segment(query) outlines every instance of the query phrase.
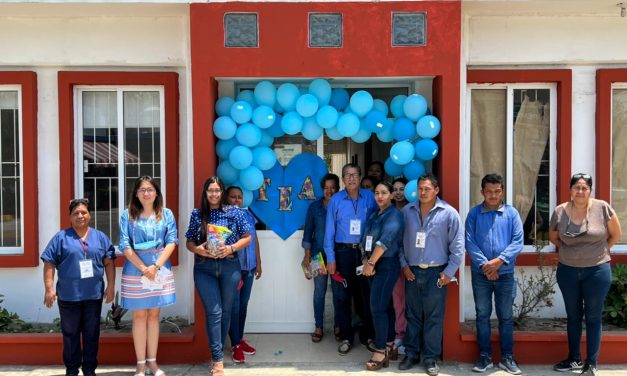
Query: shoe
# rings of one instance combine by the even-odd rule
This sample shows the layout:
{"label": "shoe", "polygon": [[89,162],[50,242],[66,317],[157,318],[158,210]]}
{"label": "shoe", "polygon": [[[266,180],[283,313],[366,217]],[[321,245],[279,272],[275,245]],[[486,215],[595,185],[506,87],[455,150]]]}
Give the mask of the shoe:
{"label": "shoe", "polygon": [[396,361],[397,359],[398,361],[398,348],[395,341],[390,344],[387,344],[387,349],[389,356],[390,360]]}
{"label": "shoe", "polygon": [[231,352],[232,350],[232,359],[234,363],[244,363],[245,361],[245,357],[241,344],[232,347]]}
{"label": "shoe", "polygon": [[373,357],[375,352],[376,353],[385,355],[383,359],[378,361],[374,360],[371,358],[366,364],[366,366],[367,370],[372,371],[380,370],[382,368],[387,368],[389,365],[389,355],[387,351],[388,350],[380,350],[376,349],[373,353]]}
{"label": "shoe", "polygon": [[506,357],[502,357],[500,362],[499,363],[499,368],[503,369],[504,370],[510,374],[517,375],[521,375],[522,373],[516,362],[513,358],[512,356],[504,356]]}
{"label": "shoe", "polygon": [[372,339],[368,339],[365,345],[369,352],[374,352],[378,349],[375,348],[374,340]]}
{"label": "shoe", "polygon": [[578,360],[566,359],[554,365],[553,368],[555,371],[562,372],[570,371],[575,370],[580,370],[583,368],[583,364],[581,360]]}
{"label": "shoe", "polygon": [[581,371],[580,375],[597,376],[598,374],[597,368],[596,365],[591,365],[587,364],[582,368],[582,373]]}
{"label": "shoe", "polygon": [[473,372],[484,372],[488,369],[493,368],[493,362],[491,357],[487,355],[481,355],[480,357],[474,365],[472,369]]}
{"label": "shoe", "polygon": [[[137,361],[137,370],[134,376],[145,376],[146,367],[145,369],[146,360],[140,360],[142,361]],[[78,376],[78,374],[75,375]],[[141,371],[140,369],[141,367]]]}
{"label": "shoe", "polygon": [[[155,376],[166,376],[164,372],[165,371],[163,371],[157,367],[157,368],[156,372],[149,368],[145,371],[148,375],[148,373],[152,373]],[[148,363],[154,363],[156,366],[156,358],[147,358],[146,361]]]}
{"label": "shoe", "polygon": [[400,370],[408,370],[412,368],[416,365],[420,363],[420,359],[419,356],[415,358],[411,357],[408,355],[406,355],[399,365],[398,368]]}
{"label": "shoe", "polygon": [[340,344],[338,348],[338,353],[341,355],[347,355],[351,349],[352,347],[351,343],[347,340],[343,340]]}
{"label": "shoe", "polygon": [[321,328],[316,328],[314,332],[311,335],[312,342],[317,343],[321,342],[321,341],[323,337],[323,329]]}
{"label": "shoe", "polygon": [[425,370],[428,376],[436,376],[439,374],[440,370],[439,366],[436,360],[434,359],[426,359],[424,363],[425,363]]}
{"label": "shoe", "polygon": [[218,361],[220,362],[213,362],[210,369],[210,374],[213,376],[224,376],[224,365],[223,361]]}
{"label": "shoe", "polygon": [[240,340],[240,345],[245,355],[255,355],[256,353],[256,349],[249,344],[243,339]]}

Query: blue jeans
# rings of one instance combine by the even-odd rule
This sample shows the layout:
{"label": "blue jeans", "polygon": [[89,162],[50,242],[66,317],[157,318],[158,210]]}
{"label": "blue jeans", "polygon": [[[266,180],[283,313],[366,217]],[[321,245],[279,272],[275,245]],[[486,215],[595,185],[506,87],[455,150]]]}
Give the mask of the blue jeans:
{"label": "blue jeans", "polygon": [[233,305],[231,317],[231,323],[229,331],[229,335],[231,339],[231,343],[233,346],[238,345],[243,337],[249,299],[251,295],[252,287],[255,277],[256,268],[249,271],[245,270],[241,271],[242,286],[235,295]]}
{"label": "blue jeans", "polygon": [[336,313],[336,322],[339,328],[341,340],[347,340],[353,344],[354,334],[352,326],[352,299],[354,294],[360,293],[359,288],[360,283],[355,273],[356,266],[361,264],[360,259],[360,250],[351,248],[340,245],[336,245],[335,249],[336,265],[336,269],[342,277],[346,279],[346,287],[340,283],[332,280],[332,284]]}
{"label": "blue jeans", "polygon": [[66,374],[70,375],[79,374],[79,369],[82,365],[83,374],[87,375],[93,374],[98,364],[97,357],[99,345],[100,325],[100,317],[102,305],[102,299],[98,300],[70,301],[58,300],[58,304],[60,316],[60,323],[63,336],[63,359],[66,369]]}
{"label": "blue jeans", "polygon": [[314,285],[313,304],[314,310],[315,328],[324,328],[324,313],[325,299],[327,288],[328,275],[319,275],[314,278]]}
{"label": "blue jeans", "polygon": [[236,288],[241,278],[241,268],[238,258],[224,259],[206,259],[195,256],[194,279],[195,285],[205,310],[206,329],[213,361],[222,361],[224,357],[223,349],[227,333],[230,325],[231,313],[236,292]]}
{"label": "blue jeans", "polygon": [[447,287],[438,288],[436,284],[440,273],[444,270],[445,266],[422,269],[417,266],[410,266],[411,270],[416,276],[415,281],[406,281],[405,287],[406,291],[406,316],[408,324],[407,329],[403,343],[406,349],[406,355],[411,358],[418,359],[422,350],[423,359],[435,359],[441,355],[442,349],[443,325],[447,291]]}
{"label": "blue jeans", "polygon": [[492,298],[494,295],[494,304],[498,322],[501,356],[513,356],[513,304],[516,293],[516,286],[514,274],[510,273],[499,275],[498,279],[493,281],[489,280],[483,273],[472,272],[472,284],[473,296],[475,301],[476,319],[477,341],[479,346],[480,354],[491,357],[492,352],[491,345],[491,332],[490,319],[492,312]]}
{"label": "blue jeans", "polygon": [[581,352],[582,320],[585,313],[586,329],[586,345],[587,355],[586,364],[596,365],[599,353],[602,333],[602,315],[605,299],[611,284],[611,268],[609,262],[597,266],[589,267],[571,267],[560,263],[557,268],[556,277],[564,300],[567,317],[567,327],[569,354],[569,359],[581,359]]}
{"label": "blue jeans", "polygon": [[395,319],[395,315],[392,300],[392,292],[398,279],[400,267],[399,259],[396,257],[380,258],[376,264],[374,276],[368,278],[370,283],[370,307],[374,329],[375,340],[374,344],[376,348],[382,350],[386,348],[386,343],[394,340],[395,334],[395,329],[394,325]]}

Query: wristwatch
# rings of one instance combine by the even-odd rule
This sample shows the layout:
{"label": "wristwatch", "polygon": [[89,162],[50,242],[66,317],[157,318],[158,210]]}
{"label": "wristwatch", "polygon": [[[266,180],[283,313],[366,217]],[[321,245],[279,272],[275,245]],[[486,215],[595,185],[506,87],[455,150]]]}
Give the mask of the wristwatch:
{"label": "wristwatch", "polygon": [[161,266],[160,266],[156,263],[152,264],[155,266],[156,270],[160,270]]}

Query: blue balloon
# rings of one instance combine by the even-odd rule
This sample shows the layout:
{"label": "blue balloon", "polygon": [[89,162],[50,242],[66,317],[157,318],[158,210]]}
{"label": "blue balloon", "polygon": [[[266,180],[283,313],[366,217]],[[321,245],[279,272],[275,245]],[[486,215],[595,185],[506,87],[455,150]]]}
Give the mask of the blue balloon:
{"label": "blue balloon", "polygon": [[303,124],[303,120],[301,116],[295,111],[290,111],[292,112],[285,113],[281,121],[281,128],[285,133],[290,135],[294,135],[302,131]]}
{"label": "blue balloon", "polygon": [[229,158],[229,154],[233,148],[239,145],[239,143],[235,137],[232,138],[228,140],[219,140],[216,144],[216,153],[220,159],[225,160]]}
{"label": "blue balloon", "polygon": [[421,118],[418,121],[416,128],[418,135],[422,138],[428,139],[432,139],[436,137],[440,133],[441,127],[440,121],[434,116],[430,115],[426,115]]}
{"label": "blue balloon", "polygon": [[357,133],[350,137],[356,143],[363,143],[369,140],[371,136],[372,133],[364,123],[363,121]]}
{"label": "blue balloon", "polygon": [[250,166],[252,162],[253,157],[250,148],[240,145],[233,148],[229,154],[229,160],[232,166],[238,170],[242,170]]}
{"label": "blue balloon", "polygon": [[242,189],[243,197],[243,207],[246,208],[250,206],[252,204],[254,196],[252,191],[244,189]]}
{"label": "blue balloon", "polygon": [[403,110],[406,117],[415,122],[420,118],[426,114],[428,107],[426,99],[422,96],[418,94],[412,94],[406,99],[403,105]]}
{"label": "blue balloon", "polygon": [[256,101],[258,105],[265,105],[271,108],[275,105],[276,101],[276,94],[277,90],[274,84],[269,81],[260,81],[255,87],[254,92],[254,96]]}
{"label": "blue balloon", "polygon": [[252,106],[248,102],[244,101],[236,101],[231,107],[230,113],[231,117],[236,123],[241,124],[247,123],[251,120],[252,116]]}
{"label": "blue balloon", "polygon": [[319,125],[323,128],[330,128],[336,125],[339,117],[338,112],[335,108],[329,105],[327,105],[320,108],[316,114],[316,119]]}
{"label": "blue balloon", "polygon": [[230,109],[233,104],[236,101],[230,97],[222,97],[217,100],[215,108],[218,115],[219,116],[229,116],[230,114]]}
{"label": "blue balloon", "polygon": [[253,108],[257,106],[257,103],[255,99],[254,92],[251,90],[242,90],[236,97],[236,101],[244,101],[250,104]]}
{"label": "blue balloon", "polygon": [[260,141],[258,146],[264,146],[269,147],[273,144],[274,140],[274,137],[271,136],[267,131],[268,130],[264,130],[260,133],[262,134],[261,141]]}
{"label": "blue balloon", "polygon": [[385,114],[375,109],[373,109],[366,115],[365,119],[365,123],[369,131],[374,132],[379,132],[383,130],[387,125],[386,118]]}
{"label": "blue balloon", "polygon": [[269,135],[275,138],[282,137],[285,133],[283,130],[281,125],[282,121],[282,117],[280,114],[276,114],[275,120],[272,126],[271,127],[266,129]]}
{"label": "blue balloon", "polygon": [[233,183],[238,179],[240,174],[239,170],[235,169],[228,160],[224,160],[218,165],[216,173],[219,178],[223,180],[224,184],[229,185]]}
{"label": "blue balloon", "polygon": [[413,159],[414,155],[414,146],[408,141],[401,141],[394,144],[390,150],[390,156],[393,162],[399,165],[404,165],[408,163]]}
{"label": "blue balloon", "polygon": [[252,119],[253,123],[259,127],[263,129],[268,128],[272,126],[275,120],[276,115],[274,111],[271,107],[265,105],[261,105],[253,110]]}
{"label": "blue balloon", "polygon": [[222,116],[215,120],[213,125],[213,129],[214,133],[219,139],[223,140],[227,140],[233,138],[237,130],[237,124],[228,116]]}
{"label": "blue balloon", "polygon": [[240,181],[243,189],[250,190],[255,190],[259,188],[263,183],[264,177],[262,172],[256,166],[250,166],[240,172]]}
{"label": "blue balloon", "polygon": [[363,90],[359,90],[352,95],[350,99],[349,106],[354,113],[360,117],[364,117],[373,107],[374,101],[371,94],[368,92]]}
{"label": "blue balloon", "polygon": [[360,121],[356,114],[350,113],[346,113],[341,115],[339,119],[336,127],[340,134],[344,137],[350,137],[357,133],[360,127]]}
{"label": "blue balloon", "polygon": [[413,202],[417,200],[418,198],[417,184],[417,180],[410,180],[405,186],[404,190],[404,194],[408,202]]}
{"label": "blue balloon", "polygon": [[325,132],[328,138],[334,141],[342,140],[341,139],[345,137],[338,131],[336,127],[333,127],[325,129]]}
{"label": "blue balloon", "polygon": [[334,88],[332,91],[330,100],[329,104],[335,108],[339,111],[343,110],[348,106],[350,97],[347,90],[343,88]]}
{"label": "blue balloon", "polygon": [[235,137],[241,145],[249,147],[253,147],[258,145],[261,140],[261,131],[258,127],[251,123],[247,123],[242,125],[237,129]]}
{"label": "blue balloon", "polygon": [[413,180],[417,179],[424,174],[426,170],[424,166],[419,160],[414,160],[404,166],[403,167],[403,174],[407,180]]}
{"label": "blue balloon", "polygon": [[414,123],[407,118],[403,117],[401,118],[397,118],[393,126],[393,136],[395,140],[400,141],[408,140],[414,137],[416,133],[416,127]]}
{"label": "blue balloon", "polygon": [[298,99],[296,103],[296,110],[303,118],[314,116],[318,110],[319,105],[318,101],[314,95],[310,94],[305,94]]}
{"label": "blue balloon", "polygon": [[394,117],[398,118],[405,117],[404,111],[403,109],[403,105],[407,97],[406,95],[396,95],[392,100],[390,104],[390,109]]}
{"label": "blue balloon", "polygon": [[418,141],[415,145],[415,156],[424,161],[428,161],[433,159],[437,156],[439,149],[437,143],[431,139],[423,139]]}
{"label": "blue balloon", "polygon": [[314,116],[304,119],[303,124],[302,133],[304,138],[310,141],[315,141],[323,135],[323,129],[318,125]]}
{"label": "blue balloon", "polygon": [[381,141],[384,142],[391,142],[393,139],[393,129],[394,119],[388,117],[385,121],[386,125],[383,130],[380,131],[376,133],[377,138]]}
{"label": "blue balloon", "polygon": [[276,156],[273,150],[268,147],[262,146],[258,146],[252,150],[253,159],[252,165],[258,168],[263,171],[268,170],[273,167],[276,162]]}
{"label": "blue balloon", "polygon": [[332,90],[330,85],[327,80],[323,79],[315,79],[310,83],[309,88],[309,93],[315,96],[320,106],[324,106],[329,104],[331,97]]}
{"label": "blue balloon", "polygon": [[286,111],[294,111],[296,108],[296,102],[300,96],[300,92],[297,86],[292,83],[285,83],[280,85],[276,93],[277,97],[277,103]]}
{"label": "blue balloon", "polygon": [[389,110],[388,106],[386,102],[380,99],[374,99],[373,105],[373,109],[380,112],[384,114],[385,117],[387,117],[389,112]]}
{"label": "blue balloon", "polygon": [[386,174],[392,177],[396,177],[402,175],[403,173],[403,166],[396,164],[391,158],[387,158],[384,164],[384,167]]}

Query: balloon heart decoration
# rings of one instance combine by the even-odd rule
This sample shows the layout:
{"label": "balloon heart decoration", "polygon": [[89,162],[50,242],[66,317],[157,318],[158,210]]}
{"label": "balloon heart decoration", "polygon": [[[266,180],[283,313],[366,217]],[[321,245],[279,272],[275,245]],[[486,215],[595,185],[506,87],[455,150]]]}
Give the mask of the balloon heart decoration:
{"label": "balloon heart decoration", "polygon": [[304,225],[308,207],[315,200],[323,196],[320,181],[327,172],[327,166],[319,156],[312,154],[299,154],[290,160],[285,168],[278,162],[270,169],[264,172],[264,183],[258,190],[254,191],[253,201],[250,208],[259,219],[284,240],[289,237]]}

